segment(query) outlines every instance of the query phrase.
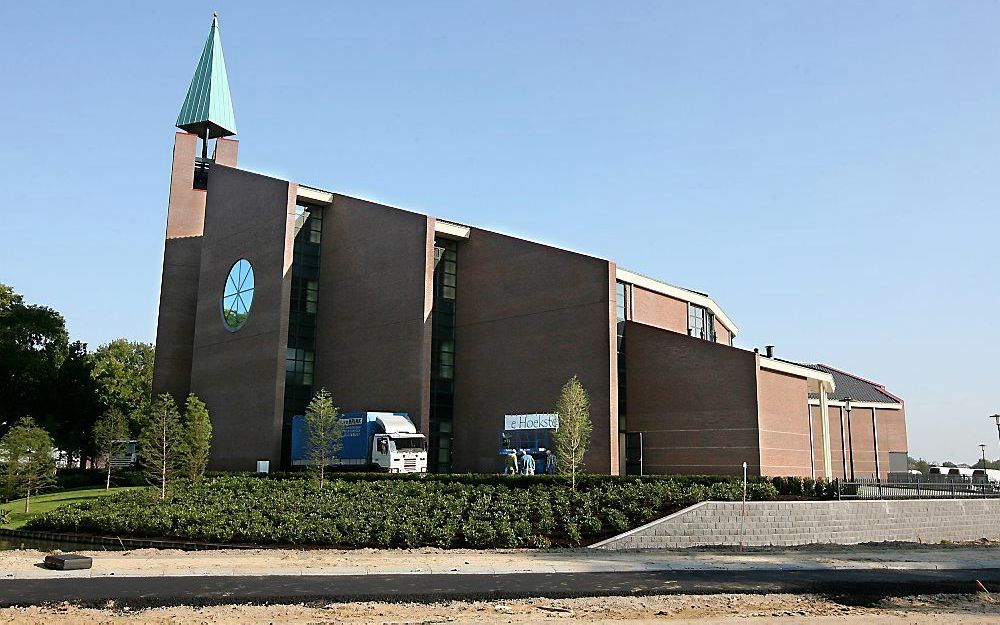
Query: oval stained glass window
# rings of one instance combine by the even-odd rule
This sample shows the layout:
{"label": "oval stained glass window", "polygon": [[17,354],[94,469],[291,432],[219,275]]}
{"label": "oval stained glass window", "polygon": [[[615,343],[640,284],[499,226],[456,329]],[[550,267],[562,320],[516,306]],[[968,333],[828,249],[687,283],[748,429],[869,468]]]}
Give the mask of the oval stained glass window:
{"label": "oval stained glass window", "polygon": [[254,292],[254,275],[252,266],[248,260],[240,258],[232,267],[227,277],[222,302],[222,314],[226,328],[231,331],[235,331],[239,329],[246,323],[252,304]]}

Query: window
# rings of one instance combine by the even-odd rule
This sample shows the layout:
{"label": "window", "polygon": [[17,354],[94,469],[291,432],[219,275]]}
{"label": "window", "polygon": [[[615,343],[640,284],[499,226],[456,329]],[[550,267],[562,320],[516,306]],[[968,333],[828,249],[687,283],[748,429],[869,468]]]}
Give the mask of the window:
{"label": "window", "polygon": [[694,337],[712,341],[716,341],[715,326],[715,318],[713,313],[705,307],[689,303],[689,335]]}
{"label": "window", "polygon": [[451,463],[454,408],[454,387],[456,347],[455,338],[455,320],[457,277],[457,242],[447,239],[436,239],[435,244],[435,259],[433,285],[434,295],[432,319],[431,394],[429,419],[430,423],[428,465],[428,470],[442,473],[450,471]]}
{"label": "window", "polygon": [[616,282],[616,315],[618,323],[626,319],[626,285],[622,282]]}
{"label": "window", "polygon": [[225,283],[222,301],[222,314],[225,327],[230,331],[234,332],[242,327],[246,323],[252,304],[254,292],[254,273],[251,265],[248,260],[241,258],[232,266]]}
{"label": "window", "polygon": [[295,348],[288,348],[286,355],[286,382],[293,384],[299,384],[308,385],[312,384],[314,365],[314,351]]}

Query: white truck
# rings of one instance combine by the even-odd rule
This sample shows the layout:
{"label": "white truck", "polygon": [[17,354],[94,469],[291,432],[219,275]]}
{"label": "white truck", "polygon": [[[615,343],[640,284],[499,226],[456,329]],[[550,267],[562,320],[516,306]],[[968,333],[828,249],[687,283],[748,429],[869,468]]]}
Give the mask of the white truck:
{"label": "white truck", "polygon": [[[372,470],[396,473],[423,473],[427,471],[427,438],[418,432],[406,413],[376,412],[348,412],[340,415],[340,419],[345,423],[341,448],[331,460],[330,466],[361,470]],[[292,437],[292,466],[305,466],[308,460],[308,445],[304,416],[298,415],[293,418]]]}

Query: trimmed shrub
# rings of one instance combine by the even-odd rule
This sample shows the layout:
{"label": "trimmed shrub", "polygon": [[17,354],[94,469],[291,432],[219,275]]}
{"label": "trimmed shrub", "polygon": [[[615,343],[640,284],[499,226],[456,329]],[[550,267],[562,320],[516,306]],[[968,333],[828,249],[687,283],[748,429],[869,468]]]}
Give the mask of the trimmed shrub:
{"label": "trimmed shrub", "polygon": [[[211,477],[199,484],[177,482],[165,501],[150,489],[128,491],[63,507],[29,521],[27,528],[124,536],[165,537],[216,542],[330,545],[350,547],[532,547],[581,544],[634,527],[662,515],[706,499],[741,500],[742,483],[727,479],[702,484],[699,480],[611,478],[584,475],[573,492],[563,481],[552,479],[507,478],[500,480],[495,476],[445,476],[379,479],[344,475],[330,480],[322,489],[308,479],[263,479],[248,475]],[[768,482],[752,483],[749,495],[755,499],[774,498],[778,491]]]}

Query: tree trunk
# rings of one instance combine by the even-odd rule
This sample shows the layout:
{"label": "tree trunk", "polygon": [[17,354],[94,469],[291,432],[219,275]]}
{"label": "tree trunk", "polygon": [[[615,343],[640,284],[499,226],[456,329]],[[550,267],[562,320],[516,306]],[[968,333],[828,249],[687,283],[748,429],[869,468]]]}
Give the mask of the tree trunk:
{"label": "tree trunk", "polygon": [[111,465],[110,452],[106,460],[107,466],[106,492],[110,489]]}
{"label": "tree trunk", "polygon": [[162,453],[161,476],[161,500],[165,500],[167,464],[167,446],[166,425],[164,422],[164,426],[162,442]]}
{"label": "tree trunk", "polygon": [[25,505],[24,512],[29,514],[30,508],[31,484],[29,479],[26,491]]}

